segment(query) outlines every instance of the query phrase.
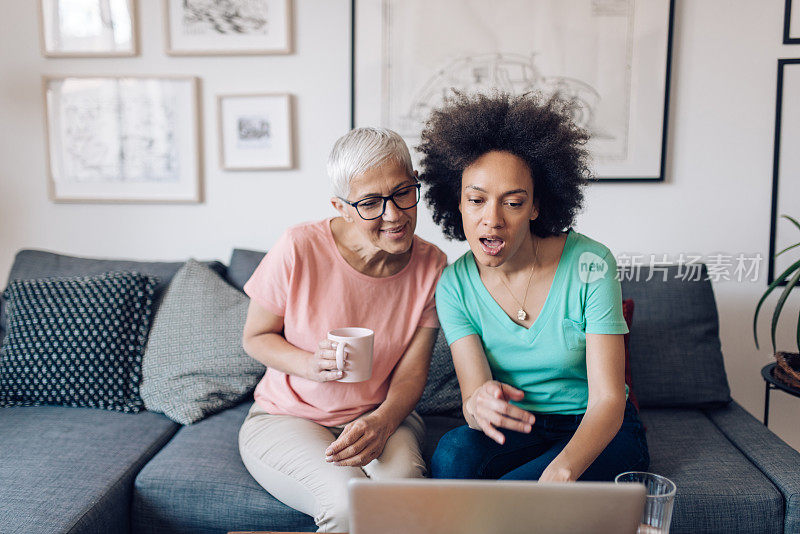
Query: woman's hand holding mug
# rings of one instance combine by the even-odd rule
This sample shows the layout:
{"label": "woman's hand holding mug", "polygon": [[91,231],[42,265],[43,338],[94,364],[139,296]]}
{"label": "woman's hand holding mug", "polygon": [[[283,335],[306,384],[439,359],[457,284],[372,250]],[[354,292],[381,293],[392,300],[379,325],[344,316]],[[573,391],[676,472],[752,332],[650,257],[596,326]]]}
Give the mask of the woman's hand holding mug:
{"label": "woman's hand holding mug", "polygon": [[[305,378],[318,382],[325,382],[338,380],[343,377],[343,371],[337,365],[337,346],[339,342],[333,341],[326,338],[318,342],[318,347],[309,360],[306,371]],[[342,369],[347,369],[346,354],[347,350],[342,346],[344,357]]]}
{"label": "woman's hand holding mug", "polygon": [[504,443],[505,437],[497,428],[503,428],[520,432],[529,433],[535,420],[534,415],[529,412],[509,403],[508,400],[521,401],[524,397],[524,392],[507,384],[492,380],[488,380],[476,390],[467,401],[467,409],[485,434],[500,444]]}

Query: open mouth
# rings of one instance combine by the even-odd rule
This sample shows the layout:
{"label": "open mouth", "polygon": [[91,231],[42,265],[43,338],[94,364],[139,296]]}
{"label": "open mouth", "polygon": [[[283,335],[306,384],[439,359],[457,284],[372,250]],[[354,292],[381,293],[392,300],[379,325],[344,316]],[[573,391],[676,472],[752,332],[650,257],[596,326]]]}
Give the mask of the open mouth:
{"label": "open mouth", "polygon": [[497,256],[504,247],[505,241],[495,236],[490,237],[482,237],[479,239],[483,252],[491,256]]}

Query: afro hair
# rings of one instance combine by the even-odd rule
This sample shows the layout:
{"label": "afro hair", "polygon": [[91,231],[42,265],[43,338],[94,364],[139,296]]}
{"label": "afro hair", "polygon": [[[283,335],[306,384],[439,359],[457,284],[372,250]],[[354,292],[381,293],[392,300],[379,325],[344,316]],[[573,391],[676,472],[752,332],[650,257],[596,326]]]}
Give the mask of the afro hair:
{"label": "afro hair", "polygon": [[557,97],[544,98],[541,94],[510,95],[505,93],[490,95],[468,95],[455,91],[441,108],[433,111],[424,128],[418,149],[422,154],[420,181],[429,186],[425,198],[433,213],[433,219],[450,239],[465,240],[459,205],[460,200],[462,172],[482,155],[491,151],[506,151],[522,159],[529,167],[534,184],[534,201],[538,201],[540,215],[531,224],[531,231],[538,237],[557,235],[570,227],[583,204],[583,187],[590,182],[589,155],[585,147],[589,135],[572,121],[573,104]]}

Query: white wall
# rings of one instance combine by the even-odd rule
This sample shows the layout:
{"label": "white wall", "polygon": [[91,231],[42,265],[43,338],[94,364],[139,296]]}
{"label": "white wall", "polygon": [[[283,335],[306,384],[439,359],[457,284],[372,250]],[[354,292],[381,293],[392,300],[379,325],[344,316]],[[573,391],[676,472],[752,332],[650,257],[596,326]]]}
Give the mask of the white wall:
{"label": "white wall", "polygon": [[[170,58],[164,55],[161,0],[140,0],[141,56],[130,59],[47,59],[40,57],[35,2],[28,0],[0,0],[4,14],[0,23],[0,267],[0,273],[7,273],[18,248],[43,248],[70,254],[148,259],[217,258],[227,261],[232,246],[267,249],[287,225],[331,214],[324,164],[331,143],[349,128],[349,0],[295,0],[295,53],[287,56]],[[750,328],[754,306],[766,286],[777,57],[800,57],[800,46],[781,46],[784,0],[677,0],[666,183],[593,185],[588,191],[586,209],[579,217],[576,229],[607,244],[615,253],[664,254],[760,253],[764,258],[759,282],[715,282],[723,350],[733,397],[760,419],[763,407],[763,384],[758,370],[771,359],[769,347],[755,351]],[[43,74],[179,73],[201,77],[206,201],[198,205],[103,205],[55,204],[47,200],[41,78]],[[241,92],[289,92],[295,95],[298,166],[294,171],[221,172],[217,156],[215,94]],[[772,397],[771,428],[800,451],[800,400],[775,391]],[[418,233],[445,248],[452,260],[465,249],[463,245],[445,242],[428,218],[423,216]],[[795,321],[787,318],[779,331],[779,346],[792,348]],[[797,317],[800,302],[795,294],[787,308],[788,317]],[[759,331],[765,341],[769,338],[766,316]],[[304,202],[288,202],[290,196]]]}

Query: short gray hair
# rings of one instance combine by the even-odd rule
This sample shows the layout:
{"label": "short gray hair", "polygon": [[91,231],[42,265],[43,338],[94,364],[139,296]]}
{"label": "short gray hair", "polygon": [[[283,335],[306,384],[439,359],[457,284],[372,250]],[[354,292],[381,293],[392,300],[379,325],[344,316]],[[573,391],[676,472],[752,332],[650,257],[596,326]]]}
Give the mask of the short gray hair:
{"label": "short gray hair", "polygon": [[382,164],[389,159],[393,159],[405,166],[409,176],[414,172],[409,151],[405,142],[400,135],[393,131],[385,128],[364,127],[354,129],[338,139],[335,143],[330,154],[327,165],[327,171],[332,183],[333,194],[343,198],[348,197],[351,179]]}

